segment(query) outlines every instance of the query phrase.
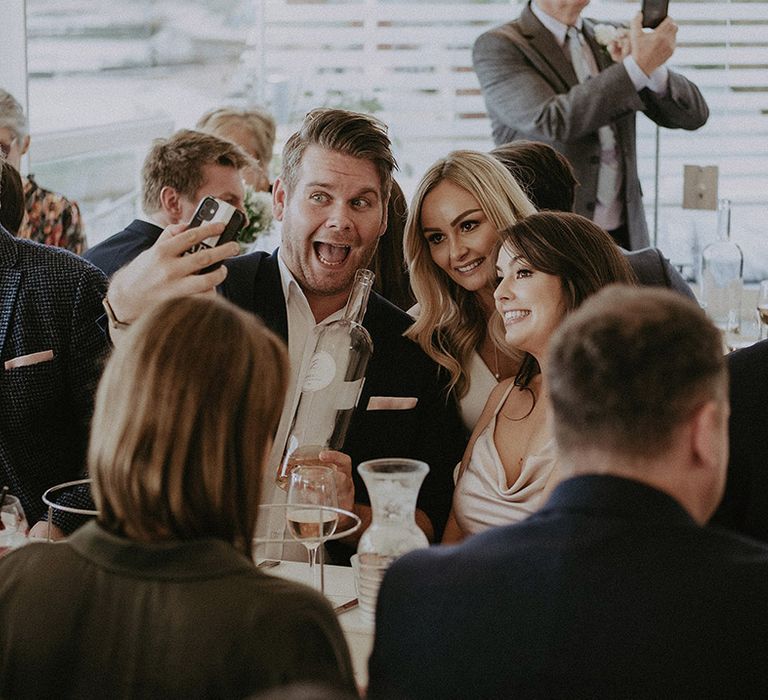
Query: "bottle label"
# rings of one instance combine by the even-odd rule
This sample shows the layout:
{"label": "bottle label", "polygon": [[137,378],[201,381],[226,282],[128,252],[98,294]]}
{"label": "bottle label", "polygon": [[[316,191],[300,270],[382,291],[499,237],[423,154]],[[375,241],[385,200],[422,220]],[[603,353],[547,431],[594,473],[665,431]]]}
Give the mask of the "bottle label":
{"label": "bottle label", "polygon": [[321,390],[328,386],[333,381],[336,371],[336,364],[331,354],[326,351],[321,350],[316,352],[311,359],[302,387],[302,391],[307,392],[313,392]]}
{"label": "bottle label", "polygon": [[337,410],[345,410],[355,408],[359,399],[365,378],[364,376],[359,379],[354,381],[342,382],[341,387],[337,396]]}

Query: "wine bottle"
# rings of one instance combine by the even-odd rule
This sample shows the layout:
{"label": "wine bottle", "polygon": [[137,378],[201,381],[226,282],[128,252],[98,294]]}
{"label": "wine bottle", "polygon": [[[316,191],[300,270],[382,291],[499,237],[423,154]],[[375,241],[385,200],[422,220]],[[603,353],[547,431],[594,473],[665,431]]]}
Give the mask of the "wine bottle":
{"label": "wine bottle", "polygon": [[743,254],[740,247],[730,239],[731,233],[731,202],[727,199],[723,199],[718,202],[718,239],[703,249],[701,259],[701,304],[710,318],[722,331],[733,331],[739,328],[741,317],[741,301],[743,285]]}
{"label": "wine bottle", "polygon": [[309,465],[323,464],[319,459],[319,453],[327,449],[338,450],[342,447],[351,418],[362,390],[367,365],[373,350],[373,344],[368,332],[362,325],[375,275],[370,270],[362,269],[357,271],[353,286],[342,318],[325,325],[319,332],[312,357],[302,383],[301,394],[276,479],[281,488],[287,488],[292,469],[298,464]]}

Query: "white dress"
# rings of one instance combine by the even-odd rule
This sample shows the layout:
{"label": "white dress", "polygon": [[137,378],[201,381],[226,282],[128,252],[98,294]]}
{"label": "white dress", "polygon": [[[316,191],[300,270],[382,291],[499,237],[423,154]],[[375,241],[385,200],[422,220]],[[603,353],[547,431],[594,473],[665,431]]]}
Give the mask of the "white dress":
{"label": "white dress", "polygon": [[[468,392],[459,402],[460,413],[464,425],[469,432],[473,430],[482,412],[491,393],[498,383],[497,379],[476,351],[471,354],[468,374],[470,383]],[[412,318],[418,318],[420,308],[419,304],[415,304],[407,312]]]}
{"label": "white dress", "polygon": [[469,431],[473,430],[486,404],[491,393],[499,382],[477,352],[473,352],[470,361],[468,374],[470,383],[468,392],[459,402],[461,417],[465,426]]}
{"label": "white dress", "polygon": [[493,438],[497,415],[514,385],[510,384],[499,403],[489,423],[476,439],[467,468],[457,482],[453,499],[453,511],[459,527],[467,535],[476,534],[492,527],[511,524],[522,520],[537,510],[545,501],[556,482],[557,462],[554,438],[550,439],[538,454],[527,456],[514,483],[508,486],[506,473]]}

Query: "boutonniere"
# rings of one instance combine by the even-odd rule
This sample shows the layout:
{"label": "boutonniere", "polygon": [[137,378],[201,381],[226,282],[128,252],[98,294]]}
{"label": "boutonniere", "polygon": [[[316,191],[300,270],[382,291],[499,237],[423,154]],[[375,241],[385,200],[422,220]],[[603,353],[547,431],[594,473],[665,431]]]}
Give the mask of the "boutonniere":
{"label": "boutonniere", "polygon": [[272,197],[270,193],[262,192],[256,192],[251,186],[245,186],[244,208],[249,222],[239,233],[236,239],[240,245],[243,252],[261,235],[271,230],[273,221],[272,206]]}
{"label": "boutonniere", "polygon": [[629,35],[627,27],[619,27],[609,24],[599,24],[594,27],[595,42],[600,45],[607,55],[615,62],[621,61],[625,56],[629,54],[630,48],[628,39]]}

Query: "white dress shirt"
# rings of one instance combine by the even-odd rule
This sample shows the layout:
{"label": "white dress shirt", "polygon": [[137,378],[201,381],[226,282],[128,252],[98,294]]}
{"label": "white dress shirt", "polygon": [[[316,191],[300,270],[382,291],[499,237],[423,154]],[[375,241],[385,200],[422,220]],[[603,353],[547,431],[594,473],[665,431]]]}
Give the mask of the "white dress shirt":
{"label": "white dress shirt", "polygon": [[[274,443],[270,452],[262,478],[261,503],[285,503],[287,493],[277,486],[275,480],[301,393],[299,389],[313,353],[318,330],[327,324],[342,317],[344,309],[342,308],[317,324],[306,296],[285,262],[280,248],[278,252],[278,260],[282,289],[286,305],[288,332],[288,351],[290,362],[290,380]],[[285,509],[275,508],[259,514],[256,537],[281,538],[285,533]],[[300,544],[283,546],[277,545],[266,545],[257,552],[258,558],[306,560],[306,549]]]}

